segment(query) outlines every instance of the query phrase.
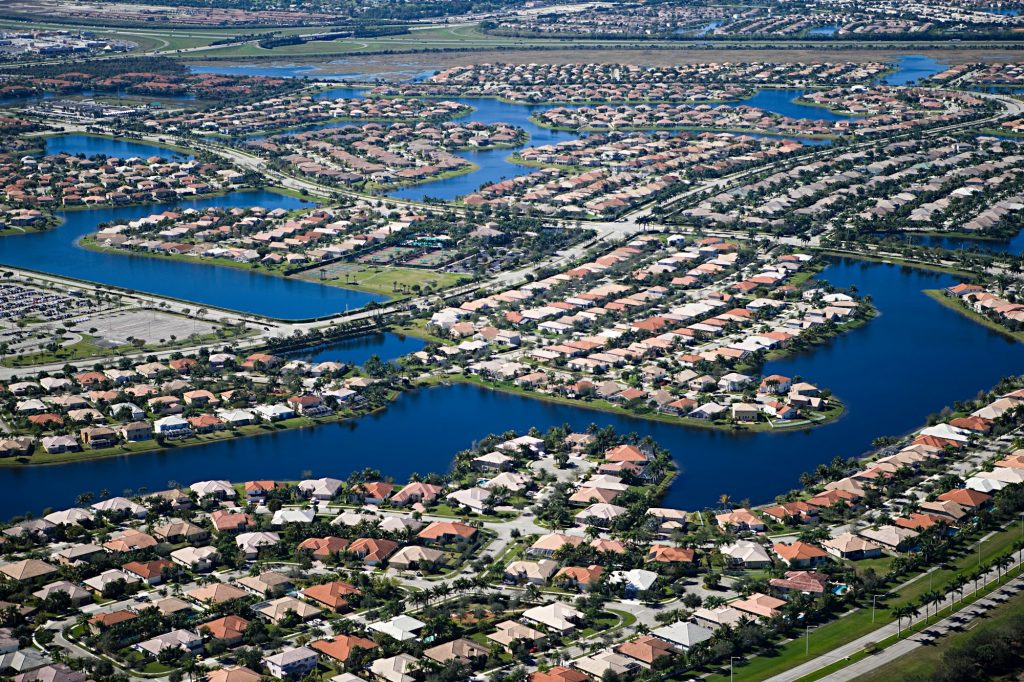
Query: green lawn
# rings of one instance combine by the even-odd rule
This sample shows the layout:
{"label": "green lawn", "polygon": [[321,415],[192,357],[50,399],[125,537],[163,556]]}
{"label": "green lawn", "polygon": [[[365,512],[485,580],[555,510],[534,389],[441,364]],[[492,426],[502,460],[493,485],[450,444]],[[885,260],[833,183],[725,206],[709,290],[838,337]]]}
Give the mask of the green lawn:
{"label": "green lawn", "polygon": [[422,290],[429,286],[436,290],[444,289],[461,283],[468,280],[466,276],[423,269],[385,266],[366,266],[353,263],[353,268],[346,272],[347,277],[337,277],[326,280],[318,280],[318,271],[314,270],[303,273],[302,278],[350,289],[355,289],[394,297],[404,289],[412,289],[418,286]]}
{"label": "green lawn", "polygon": [[[737,671],[742,670],[743,682],[750,682],[769,678],[814,657],[826,654],[838,647],[868,634],[876,629],[894,621],[889,609],[894,606],[916,601],[922,594],[931,588],[942,590],[957,573],[971,571],[978,565],[978,552],[973,551],[953,561],[946,566],[921,577],[897,591],[884,608],[880,606],[876,610],[874,623],[872,623],[870,605],[812,631],[809,640],[809,655],[805,654],[807,644],[802,637],[780,646],[776,651],[766,655],[757,655],[744,664],[735,666]],[[982,544],[981,559],[983,563],[1008,550],[1021,535],[1020,529],[1016,524],[1009,528],[997,533]],[[723,682],[728,679],[728,669],[722,673],[710,675],[706,679],[712,682]],[[969,585],[968,590],[973,589],[973,585]]]}
{"label": "green lawn", "polygon": [[861,682],[879,682],[905,679],[912,675],[926,677],[933,675],[942,666],[942,655],[953,647],[966,642],[976,634],[996,629],[1012,619],[1024,616],[1024,597],[1018,595],[1008,602],[989,612],[987,616],[981,619],[969,630],[950,634],[940,639],[934,645],[921,647],[859,678]]}

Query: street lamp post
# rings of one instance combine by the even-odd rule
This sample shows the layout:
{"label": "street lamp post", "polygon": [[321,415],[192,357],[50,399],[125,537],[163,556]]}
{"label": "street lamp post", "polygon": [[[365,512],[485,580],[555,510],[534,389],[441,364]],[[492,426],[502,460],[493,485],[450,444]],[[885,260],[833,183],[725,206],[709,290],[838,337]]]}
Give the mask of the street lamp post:
{"label": "street lamp post", "polygon": [[809,633],[810,629],[812,629],[817,626],[811,626],[807,625],[809,626],[805,626],[805,657],[809,655]]}
{"label": "street lamp post", "polygon": [[875,622],[875,618],[876,600],[878,595],[872,595],[872,615],[871,622],[873,623]]}
{"label": "street lamp post", "polygon": [[734,670],[733,664],[734,660],[738,660],[742,658],[740,657],[731,656],[730,659],[730,682],[733,682],[733,678]]}

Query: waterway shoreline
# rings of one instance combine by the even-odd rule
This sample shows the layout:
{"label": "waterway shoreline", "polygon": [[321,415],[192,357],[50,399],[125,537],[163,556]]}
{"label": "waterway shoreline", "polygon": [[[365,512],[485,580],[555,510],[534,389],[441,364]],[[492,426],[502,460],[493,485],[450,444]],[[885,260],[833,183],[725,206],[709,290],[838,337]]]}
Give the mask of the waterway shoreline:
{"label": "waterway shoreline", "polygon": [[837,408],[825,413],[820,420],[800,420],[790,424],[780,420],[781,426],[774,426],[769,422],[720,424],[715,422],[674,416],[656,412],[644,413],[635,413],[603,400],[594,400],[586,401],[528,391],[520,388],[487,381],[471,375],[458,374],[437,376],[434,382],[421,381],[419,385],[429,389],[446,381],[477,386],[485,389],[549,403],[563,405],[635,419],[653,421],[685,428],[716,431],[738,435],[745,433],[777,433],[797,431],[826,425],[839,419],[845,413],[845,406],[836,398]]}
{"label": "waterway shoreline", "polygon": [[[189,448],[197,448],[219,443],[280,434],[290,431],[316,428],[322,426],[358,420],[362,417],[379,413],[387,409],[386,405],[358,413],[340,411],[323,417],[313,418],[300,416],[275,422],[249,425],[202,434],[179,440],[158,441],[157,439],[123,444],[117,447],[55,454],[36,453],[27,457],[0,458],[0,469],[22,469],[92,462],[117,457],[127,457],[135,455],[172,452]],[[401,392],[393,392],[389,397],[389,403],[397,399]]]}
{"label": "waterway shoreline", "polygon": [[953,310],[976,323],[993,331],[1024,344],[1024,332],[1014,332],[1002,326],[990,319],[965,307],[959,300],[949,297],[942,290],[926,289],[923,293],[942,305]]}
{"label": "waterway shoreline", "polygon": [[[101,246],[90,234],[79,238],[75,243],[77,247],[94,252],[111,254],[120,257],[130,257],[147,258],[166,261],[173,261],[217,267],[228,267],[244,272],[295,281],[311,281],[292,277],[280,271],[269,269],[258,269],[247,263],[240,263],[229,259],[219,258],[209,258],[177,254],[162,254],[148,251],[144,252],[129,251],[118,248]],[[348,291],[357,291],[385,297],[380,303],[391,303],[407,297],[403,295],[395,295],[371,287],[349,286],[341,286],[333,280],[316,281],[316,283]]]}
{"label": "waterway shoreline", "polygon": [[[794,139],[821,140],[828,140],[833,141],[842,139],[841,135],[825,134],[813,134],[809,133],[795,134],[783,132],[767,131],[744,128],[709,126],[691,126],[687,125],[671,126],[647,125],[649,126],[626,126],[613,129],[617,132],[662,131],[669,132],[676,131],[743,134]],[[573,133],[605,133],[614,131],[609,128],[597,128],[589,126],[574,127],[568,126],[559,126],[546,123],[531,115],[530,120],[535,126],[549,130]]]}

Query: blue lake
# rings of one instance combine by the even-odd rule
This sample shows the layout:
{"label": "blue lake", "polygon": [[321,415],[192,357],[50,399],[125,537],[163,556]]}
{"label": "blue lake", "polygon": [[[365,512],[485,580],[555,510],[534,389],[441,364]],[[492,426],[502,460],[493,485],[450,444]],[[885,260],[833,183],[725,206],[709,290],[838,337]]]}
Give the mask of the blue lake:
{"label": "blue lake", "polygon": [[[650,436],[669,449],[681,471],[664,504],[694,510],[712,506],[723,492],[758,504],[799,485],[799,474],[835,457],[865,454],[875,436],[903,434],[921,425],[926,415],[992,386],[1004,375],[1024,372],[1024,346],[976,324],[926,297],[921,290],[954,284],[952,277],[883,264],[843,261],[828,267],[822,277],[871,297],[882,313],[868,324],[806,354],[769,364],[764,370],[802,378],[833,390],[847,404],[847,413],[831,425],[797,432],[741,435],[681,427],[544,402],[465,385],[427,389],[404,394],[385,411],[355,421],[180,450],[50,467],[0,470],[5,496],[0,501],[0,517],[71,504],[78,493],[106,488],[114,495],[127,488],[164,488],[171,480],[186,484],[202,478],[245,480],[260,478],[292,479],[304,475],[344,477],[350,472],[370,465],[401,481],[413,472],[447,471],[453,454],[489,433],[568,424],[579,430],[592,423]],[[366,348],[339,348],[333,360],[365,358]],[[378,335],[382,356],[391,340]]]}
{"label": "blue lake", "polygon": [[[450,201],[470,193],[484,185],[532,173],[535,169],[516,164],[508,160],[510,155],[529,146],[539,146],[577,139],[586,134],[553,130],[534,124],[529,117],[553,107],[549,105],[526,105],[509,103],[489,98],[453,98],[453,100],[475,109],[466,119],[490,124],[502,122],[522,128],[529,134],[526,144],[512,149],[487,149],[456,152],[460,156],[479,167],[471,173],[399,189],[388,193],[395,198],[416,201],[432,198]],[[796,118],[814,118],[828,120],[843,120],[850,118],[835,114],[823,108],[797,104],[793,101],[807,91],[787,89],[783,90],[765,90],[739,103],[758,107]],[[356,87],[342,87],[321,93],[316,97],[324,99],[339,99],[365,96],[366,90]],[[828,140],[800,139],[807,144],[829,144]],[[330,123],[316,128],[344,127],[349,123]]]}
{"label": "blue lake", "polygon": [[802,89],[765,89],[759,91],[752,96],[736,104],[754,107],[796,119],[834,121],[851,120],[859,117],[834,113],[827,108],[803,104],[796,101],[810,91]]}
{"label": "blue lake", "polygon": [[947,65],[939,62],[933,58],[921,55],[903,55],[897,63],[897,70],[881,78],[878,82],[884,82],[890,85],[911,85],[945,70]]}
{"label": "blue lake", "polygon": [[64,221],[57,229],[11,236],[0,240],[0,263],[192,301],[206,305],[286,319],[300,319],[327,315],[361,307],[371,301],[382,301],[385,297],[294,279],[277,277],[221,266],[86,250],[75,245],[78,239],[95,231],[101,223],[132,220],[171,209],[253,207],[296,209],[310,204],[294,197],[266,191],[255,191],[170,203],[61,212],[57,215]]}
{"label": "blue lake", "polygon": [[165,159],[192,159],[194,156],[146,143],[104,137],[76,134],[46,137],[45,153],[49,155],[64,153],[72,155],[79,155],[91,156],[100,154],[110,157],[125,158],[138,157],[147,158],[153,156],[158,156]]}
{"label": "blue lake", "polygon": [[808,36],[833,36],[839,31],[839,26],[829,25],[827,26],[820,26],[810,29],[807,33]]}
{"label": "blue lake", "polygon": [[414,337],[387,332],[346,339],[310,348],[286,353],[287,357],[314,363],[343,360],[362,366],[371,356],[376,355],[384,361],[394,361],[401,357],[421,350],[427,345],[424,340]]}
{"label": "blue lake", "polygon": [[1024,230],[1011,239],[1004,240],[972,239],[968,237],[949,237],[938,235],[919,235],[909,234],[902,237],[912,243],[956,251],[976,251],[992,253],[1004,253],[1018,255],[1024,253]]}

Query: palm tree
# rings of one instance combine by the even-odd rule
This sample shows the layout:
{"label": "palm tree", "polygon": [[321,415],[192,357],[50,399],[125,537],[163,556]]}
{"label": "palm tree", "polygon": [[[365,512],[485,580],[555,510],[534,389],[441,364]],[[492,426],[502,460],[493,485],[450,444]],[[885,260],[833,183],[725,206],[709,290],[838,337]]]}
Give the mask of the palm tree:
{"label": "palm tree", "polygon": [[[964,588],[969,581],[968,577],[958,573],[954,579],[950,582],[950,591],[958,594],[962,602],[963,596]],[[953,604],[951,600],[950,610],[952,611]]]}
{"label": "palm tree", "polygon": [[[1014,564],[1014,560],[1011,554],[1003,554],[992,562],[996,565],[999,574],[1000,574]],[[1003,575],[999,575],[1000,579]]]}
{"label": "palm tree", "polygon": [[941,595],[937,592],[933,590],[929,590],[921,595],[919,599],[920,605],[924,608],[925,614],[925,620],[927,620],[929,616],[929,605],[936,604],[941,600]]}
{"label": "palm tree", "polygon": [[732,504],[731,496],[724,493],[719,496],[719,501],[723,509],[726,508],[731,508]]}
{"label": "palm tree", "polygon": [[984,577],[986,571],[981,567],[973,571],[970,576],[970,580],[974,583],[974,593],[977,594],[978,590],[978,584],[980,580]]}
{"label": "palm tree", "polygon": [[899,606],[891,609],[891,615],[897,619],[898,627],[898,639],[900,638],[902,627],[902,620],[905,618],[911,619],[916,610],[912,606],[906,605],[908,606]]}

